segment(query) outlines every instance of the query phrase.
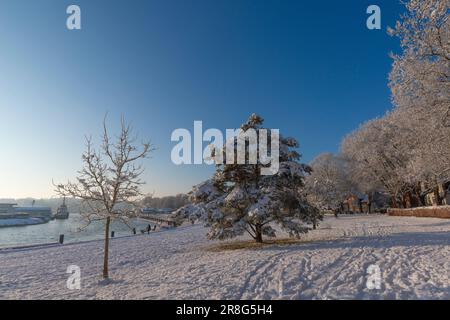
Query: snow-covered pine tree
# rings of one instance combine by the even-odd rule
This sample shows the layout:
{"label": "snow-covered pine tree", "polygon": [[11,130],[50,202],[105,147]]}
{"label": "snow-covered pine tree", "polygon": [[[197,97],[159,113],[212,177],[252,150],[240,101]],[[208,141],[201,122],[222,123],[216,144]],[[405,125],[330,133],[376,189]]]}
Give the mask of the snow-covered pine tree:
{"label": "snow-covered pine tree", "polygon": [[[271,129],[266,131],[275,136],[279,142],[279,171],[272,175],[261,175],[261,169],[269,166],[263,164],[258,160],[256,164],[249,164],[249,150],[258,150],[249,139],[246,143],[246,164],[217,164],[216,171],[212,178],[194,187],[190,194],[192,203],[176,211],[175,216],[180,219],[202,219],[210,229],[207,238],[223,240],[248,233],[256,242],[263,242],[263,235],[274,238],[277,231],[272,227],[276,224],[294,238],[310,230],[309,224],[316,224],[321,218],[319,211],[307,202],[304,192],[304,177],[311,171],[308,166],[299,162],[300,154],[293,149],[298,148],[298,142],[293,138],[283,138]],[[260,132],[264,120],[254,113],[242,127],[237,137],[231,142],[235,149],[235,158],[237,153],[237,142],[240,134],[244,135],[246,131],[252,129],[256,131],[261,141]],[[223,151],[223,159],[227,159],[225,147]],[[268,145],[269,155],[273,152]]]}

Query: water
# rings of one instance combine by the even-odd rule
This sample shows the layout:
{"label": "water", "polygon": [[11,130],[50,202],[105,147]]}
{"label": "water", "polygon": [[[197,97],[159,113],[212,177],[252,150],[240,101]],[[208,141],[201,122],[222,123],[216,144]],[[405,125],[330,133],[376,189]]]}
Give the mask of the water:
{"label": "water", "polygon": [[[68,220],[54,220],[44,224],[15,227],[8,227],[0,228],[0,248],[22,246],[34,244],[54,243],[59,241],[59,235],[64,233],[64,243],[69,243],[89,240],[100,239],[104,239],[104,221],[94,221],[88,227],[82,231],[76,231],[81,227],[85,225],[80,214],[71,213]],[[111,225],[110,230],[115,232],[115,237],[128,235],[132,235],[132,231],[128,226],[123,223],[115,220]],[[135,219],[129,223],[131,227],[135,227],[138,234],[141,234],[140,230],[146,229],[150,222],[139,219]]]}

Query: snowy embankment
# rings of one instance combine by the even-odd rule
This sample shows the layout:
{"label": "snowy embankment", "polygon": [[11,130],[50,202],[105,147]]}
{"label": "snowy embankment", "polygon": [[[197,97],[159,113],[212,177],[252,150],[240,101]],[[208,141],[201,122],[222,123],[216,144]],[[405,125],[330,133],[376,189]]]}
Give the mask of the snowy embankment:
{"label": "snowy embankment", "polygon": [[[98,241],[60,246],[7,251],[0,251],[0,298],[7,299],[345,299],[450,299],[450,221],[441,219],[405,217],[373,216],[348,216],[337,219],[328,216],[318,229],[303,237],[304,243],[285,245],[271,245],[258,249],[218,250],[219,243],[205,240],[206,229],[199,225],[189,226],[173,230],[112,240],[110,265],[112,281],[108,283],[100,281],[102,262],[102,241]],[[81,268],[81,290],[69,290],[66,286],[68,266],[74,264]],[[370,289],[365,286],[368,278],[367,269],[371,264],[378,265],[381,273],[381,289]]]}

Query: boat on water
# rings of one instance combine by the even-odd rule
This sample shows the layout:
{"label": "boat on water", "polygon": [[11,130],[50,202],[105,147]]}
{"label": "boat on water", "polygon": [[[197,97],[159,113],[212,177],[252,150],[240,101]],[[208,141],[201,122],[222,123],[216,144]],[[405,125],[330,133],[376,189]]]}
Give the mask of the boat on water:
{"label": "boat on water", "polygon": [[49,222],[52,218],[52,213],[51,208],[45,207],[17,207],[17,203],[0,203],[0,227],[20,226],[29,225],[40,224]]}
{"label": "boat on water", "polygon": [[54,216],[55,219],[68,219],[69,217],[69,212],[66,204],[65,197],[63,200],[63,204],[57,209],[57,212]]}

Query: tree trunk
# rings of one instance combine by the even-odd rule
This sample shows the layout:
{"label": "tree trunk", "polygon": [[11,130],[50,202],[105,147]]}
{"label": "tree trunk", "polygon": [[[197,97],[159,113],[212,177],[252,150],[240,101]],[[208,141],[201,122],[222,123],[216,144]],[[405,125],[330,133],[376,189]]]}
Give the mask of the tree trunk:
{"label": "tree trunk", "polygon": [[261,226],[257,225],[256,227],[255,225],[255,240],[257,243],[261,243],[263,242],[262,237],[262,235]]}
{"label": "tree trunk", "polygon": [[434,190],[435,204],[436,205],[438,206],[442,204],[440,196],[439,187],[439,185],[437,185]]}
{"label": "tree trunk", "polygon": [[405,208],[409,208],[408,203],[407,193],[403,193],[401,197],[402,197],[402,207]]}
{"label": "tree trunk", "polygon": [[410,191],[408,191],[407,196],[407,204],[408,208],[412,208],[413,206],[413,199],[412,192]]}
{"label": "tree trunk", "polygon": [[420,193],[419,196],[420,202],[420,206],[426,206],[427,202],[426,199],[426,195],[422,193]]}
{"label": "tree trunk", "polygon": [[109,277],[108,262],[109,258],[109,234],[111,218],[109,217],[108,216],[106,220],[105,233],[104,253],[104,260],[103,273],[103,277],[104,279],[108,279]]}
{"label": "tree trunk", "polygon": [[419,197],[420,201],[420,205],[418,206],[426,206],[426,199],[425,195],[420,195]]}
{"label": "tree trunk", "polygon": [[391,195],[391,201],[392,208],[398,208],[397,204],[396,195],[392,195],[394,196]]}
{"label": "tree trunk", "polygon": [[420,186],[417,186],[415,190],[415,194],[417,203],[417,207],[420,207],[425,205],[425,196],[422,196],[422,192]]}

